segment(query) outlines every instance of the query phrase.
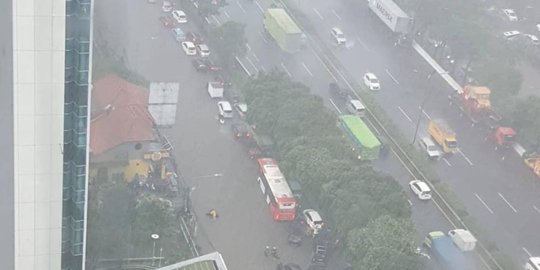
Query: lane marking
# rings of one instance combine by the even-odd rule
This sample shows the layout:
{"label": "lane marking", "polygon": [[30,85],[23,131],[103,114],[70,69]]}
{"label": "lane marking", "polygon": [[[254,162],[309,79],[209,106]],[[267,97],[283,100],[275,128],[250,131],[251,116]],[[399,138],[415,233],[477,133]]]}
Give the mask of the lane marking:
{"label": "lane marking", "polygon": [[452,166],[446,158],[442,158],[445,163],[450,167],[452,167]]}
{"label": "lane marking", "polygon": [[338,18],[338,20],[342,21],[342,19],[333,8],[332,10],[333,14]]}
{"label": "lane marking", "polygon": [[211,22],[208,17],[205,17],[205,21],[209,24],[211,24]]}
{"label": "lane marking", "polygon": [[494,213],[489,207],[480,197],[478,194],[474,193],[474,194],[479,201],[486,207],[488,211],[492,214]]}
{"label": "lane marking", "polygon": [[309,69],[303,61],[302,63],[301,63],[304,68],[308,73],[312,78],[313,76],[313,74]]}
{"label": "lane marking", "polygon": [[474,165],[468,157],[466,156],[465,155],[459,148],[458,151],[471,166],[472,166]]}
{"label": "lane marking", "polygon": [[254,52],[252,55],[255,60],[255,61],[260,63],[260,61]]}
{"label": "lane marking", "polygon": [[249,44],[250,43],[246,43],[246,49],[247,47],[248,51],[251,51],[251,48]]}
{"label": "lane marking", "polygon": [[255,69],[256,73],[259,71],[255,64],[251,61],[249,57],[246,56],[246,59],[251,66]]}
{"label": "lane marking", "polygon": [[412,120],[399,105],[398,108],[401,112],[407,119],[408,121],[412,123]]}
{"label": "lane marking", "polygon": [[256,5],[261,12],[262,13],[264,13],[264,10],[261,6],[258,1],[254,0],[256,1],[254,1]]}
{"label": "lane marking", "polygon": [[540,215],[540,210],[534,205],[533,204],[533,209],[539,213]]}
{"label": "lane marking", "polygon": [[412,206],[412,202],[408,199],[407,200],[410,206]]}
{"label": "lane marking", "polygon": [[396,78],[392,75],[388,69],[385,69],[386,72],[391,78],[395,83],[399,85],[399,83]]}
{"label": "lane marking", "polygon": [[230,18],[230,15],[226,12],[228,11],[223,11],[223,12],[227,18]]}
{"label": "lane marking", "polygon": [[320,19],[323,20],[324,18],[319,12],[316,8],[313,8],[313,10]]}
{"label": "lane marking", "polygon": [[369,51],[369,48],[368,47],[363,41],[360,37],[361,36],[357,35],[357,40],[364,48],[365,49]]}
{"label": "lane marking", "polygon": [[290,72],[289,72],[287,68],[282,61],[281,66],[284,70],[288,76],[292,78],[292,76]]}
{"label": "lane marking", "polygon": [[216,22],[219,27],[221,24],[217,17],[214,15],[212,15],[213,18]]}
{"label": "lane marking", "polygon": [[330,75],[336,83],[337,81],[338,83],[338,80],[330,70],[328,67],[318,55],[319,54],[314,53],[314,54],[321,63],[322,65]]}
{"label": "lane marking", "polygon": [[268,41],[262,32],[259,32],[259,34],[262,38],[265,43],[266,43],[267,45]]}
{"label": "lane marking", "polygon": [[329,100],[334,107],[340,115],[341,114],[343,113],[341,111],[331,98],[329,98]]}
{"label": "lane marking", "polygon": [[517,213],[517,211],[506,199],[501,193],[498,193],[499,197],[504,201],[505,201],[508,206],[516,213]]}
{"label": "lane marking", "polygon": [[244,71],[248,76],[251,76],[251,73],[249,71],[242,62],[236,55],[235,57],[236,61],[238,62]]}
{"label": "lane marking", "polygon": [[422,110],[420,106],[419,105],[419,110],[420,108],[422,112],[430,121],[431,119],[431,118],[423,108]]}
{"label": "lane marking", "polygon": [[237,4],[244,14],[245,12],[246,14],[246,11],[238,0],[237,2],[236,0]]}
{"label": "lane marking", "polygon": [[531,253],[524,247],[522,247],[522,250],[529,256],[527,257],[532,257]]}

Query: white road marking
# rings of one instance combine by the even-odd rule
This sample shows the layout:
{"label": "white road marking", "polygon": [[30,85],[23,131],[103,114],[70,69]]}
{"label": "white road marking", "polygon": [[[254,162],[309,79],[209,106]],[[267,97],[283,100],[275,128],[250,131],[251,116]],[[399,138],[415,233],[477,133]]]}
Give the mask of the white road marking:
{"label": "white road marking", "polygon": [[342,21],[342,19],[333,8],[332,10],[333,14],[338,18],[338,20]]}
{"label": "white road marking", "polygon": [[212,15],[213,18],[216,22],[218,26],[221,25],[220,21],[218,19],[215,15]]}
{"label": "white road marking", "polygon": [[424,109],[421,109],[422,108],[420,107],[419,107],[424,115],[429,119],[431,120],[431,117],[426,113]]}
{"label": "white road marking", "polygon": [[540,210],[534,205],[533,204],[533,209],[539,213],[540,215]]}
{"label": "white road marking", "polygon": [[517,213],[517,211],[506,199],[501,193],[498,193],[499,197],[501,197],[502,200],[505,201],[508,206],[516,213]]}
{"label": "white road marking", "polygon": [[256,5],[261,12],[262,13],[264,13],[264,10],[258,2],[259,1],[254,1]]}
{"label": "white road marking", "polygon": [[223,11],[224,15],[228,18],[230,18],[230,15],[226,12],[228,11]]}
{"label": "white road marking", "polygon": [[247,47],[248,51],[251,51],[251,48],[249,44],[250,43],[246,43],[246,49]]}
{"label": "white road marking", "polygon": [[313,10],[320,19],[323,20],[324,18],[319,12],[316,8],[313,8]]}
{"label": "white road marking", "polygon": [[308,73],[312,78],[313,76],[313,74],[309,69],[303,61],[302,63],[301,63],[304,68]]}
{"label": "white road marking", "polygon": [[327,71],[334,80],[336,82],[338,82],[338,80],[333,74],[328,67],[324,62],[318,55],[319,54],[314,53],[314,54],[321,63],[322,65]]}
{"label": "white road marking", "polygon": [[412,202],[408,199],[407,200],[410,206],[412,206]]}
{"label": "white road marking", "polygon": [[262,38],[265,43],[268,43],[268,41],[265,36],[262,32],[259,32],[259,34]]}
{"label": "white road marking", "polygon": [[291,73],[290,73],[286,67],[282,61],[281,66],[289,77],[292,77]]}
{"label": "white road marking", "polygon": [[471,166],[474,165],[468,157],[466,156],[465,155],[460,149],[457,150],[464,158]]}
{"label": "white road marking", "polygon": [[206,22],[209,24],[211,24],[211,21],[207,18],[209,17],[205,17]]}
{"label": "white road marking", "polygon": [[331,98],[329,98],[329,100],[339,114],[342,114],[341,110],[340,110],[336,104],[335,104]]}
{"label": "white road marking", "polygon": [[251,76],[251,73],[249,71],[242,62],[236,55],[235,57],[236,61],[238,62],[244,71],[248,76]]}
{"label": "white road marking", "polygon": [[246,14],[246,11],[238,0],[237,2],[236,0],[237,4],[244,14],[245,12]]}
{"label": "white road marking", "polygon": [[250,58],[246,56],[246,59],[248,62],[255,70],[256,72],[260,71],[258,69],[250,59]]}
{"label": "white road marking", "polygon": [[266,68],[265,70],[264,66],[261,65],[260,68],[261,71],[266,72]]}
{"label": "white road marking", "polygon": [[254,52],[252,55],[256,62],[260,62],[260,61]]}
{"label": "white road marking", "polygon": [[452,167],[452,166],[446,158],[442,158],[445,163],[450,167]]}
{"label": "white road marking", "polygon": [[368,46],[364,43],[360,37],[361,36],[357,36],[357,41],[367,50],[369,50]]}
{"label": "white road marking", "polygon": [[399,105],[398,108],[401,112],[407,119],[408,120],[410,121],[408,122],[412,122],[412,120]]}
{"label": "white road marking", "polygon": [[474,193],[474,194],[479,201],[486,207],[488,211],[492,214],[494,213],[489,207],[480,197],[478,194]]}
{"label": "white road marking", "polygon": [[527,257],[532,257],[531,253],[524,247],[522,247],[522,250],[529,256]]}
{"label": "white road marking", "polygon": [[399,83],[396,78],[392,75],[388,69],[385,69],[386,72],[391,78],[395,83],[399,85]]}

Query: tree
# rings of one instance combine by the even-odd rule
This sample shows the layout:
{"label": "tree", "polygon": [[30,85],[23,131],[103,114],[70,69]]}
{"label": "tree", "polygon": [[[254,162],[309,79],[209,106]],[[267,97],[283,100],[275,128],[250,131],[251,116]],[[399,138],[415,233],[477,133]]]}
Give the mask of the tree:
{"label": "tree", "polygon": [[397,269],[390,267],[399,263],[406,263],[410,266],[397,268],[401,269],[422,269],[420,268],[411,268],[419,265],[418,261],[413,257],[418,255],[414,254],[415,247],[415,232],[414,227],[411,221],[406,219],[396,219],[386,215],[378,218],[369,223],[366,227],[359,229],[352,230],[349,234],[347,241],[347,249],[357,269],[376,270]]}
{"label": "tree", "polygon": [[209,35],[211,44],[214,50],[218,56],[221,60],[224,66],[228,66],[233,63],[234,56],[241,56],[245,54],[246,50],[246,46],[247,40],[245,36],[245,25],[233,21],[229,21],[220,26],[216,28],[211,30]]}
{"label": "tree", "polygon": [[540,118],[538,117],[540,114],[540,98],[535,96],[531,96],[524,99],[519,99],[515,106],[513,113],[514,125],[518,130],[520,135],[519,136],[529,143],[533,145],[535,151],[540,151]]}

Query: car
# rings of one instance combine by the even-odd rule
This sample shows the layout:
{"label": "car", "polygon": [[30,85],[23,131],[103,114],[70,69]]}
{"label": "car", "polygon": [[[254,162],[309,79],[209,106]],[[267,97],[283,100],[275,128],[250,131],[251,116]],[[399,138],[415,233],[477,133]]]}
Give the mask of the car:
{"label": "car", "polygon": [[313,234],[314,235],[318,234],[322,228],[323,226],[323,222],[321,217],[318,212],[312,209],[305,209],[303,212],[304,218],[308,226],[311,230]]}
{"label": "car", "polygon": [[508,31],[503,33],[504,38],[508,39],[509,40],[510,40],[521,34],[519,31],[515,30],[511,31]]}
{"label": "car", "polygon": [[199,44],[203,42],[204,41],[202,37],[198,33],[192,32],[187,32],[186,35],[186,40],[194,43],[195,44]]}
{"label": "car", "polygon": [[196,45],[197,50],[198,54],[202,57],[206,57],[210,55],[210,53],[209,49],[207,45],[203,43],[200,43]]}
{"label": "car", "polygon": [[247,110],[247,104],[243,102],[238,102],[234,104],[234,108],[241,119],[245,119],[246,118]]}
{"label": "car", "polygon": [[165,12],[171,12],[173,7],[171,2],[169,1],[163,1],[162,6],[162,11]]}
{"label": "car", "polygon": [[204,63],[204,59],[197,58],[192,60],[192,64],[197,71],[207,71],[208,69],[205,62]]}
{"label": "car", "polygon": [[171,14],[176,21],[181,24],[186,23],[187,23],[187,18],[185,12],[181,10],[173,10]]}
{"label": "car", "polygon": [[316,245],[314,249],[313,257],[312,258],[311,263],[315,265],[317,265],[326,266],[327,254],[327,247],[323,245]]}
{"label": "car", "polygon": [[341,29],[337,27],[333,27],[331,30],[331,35],[334,40],[337,44],[338,45],[345,45],[347,41],[344,34]]}
{"label": "car", "polygon": [[230,119],[233,118],[233,113],[232,108],[229,102],[227,101],[219,101],[218,104],[219,115],[226,119]]}
{"label": "car", "polygon": [[536,45],[540,44],[540,41],[538,37],[534,35],[530,34],[524,34],[524,36],[528,38],[531,42],[532,43],[535,45]]}
{"label": "car", "polygon": [[430,200],[432,197],[431,193],[431,189],[429,187],[425,182],[418,180],[414,180],[410,182],[409,181],[409,185],[414,194],[417,195],[420,200]]}
{"label": "car", "polygon": [[518,21],[518,18],[514,10],[512,9],[502,9],[503,12],[506,16],[509,21]]}
{"label": "car", "polygon": [[371,73],[365,73],[363,78],[365,86],[369,89],[373,91],[377,91],[380,90],[380,83],[375,74]]}
{"label": "car", "polygon": [[160,16],[159,19],[163,26],[167,28],[171,28],[175,26],[175,22],[173,18],[172,17],[167,15],[168,16]]}
{"label": "car", "polygon": [[432,159],[438,159],[440,156],[440,152],[439,150],[431,138],[427,137],[421,137],[418,142],[418,143],[423,150],[427,152],[428,157]]}
{"label": "car", "polygon": [[242,122],[238,122],[231,125],[232,131],[235,138],[236,139],[244,139],[248,140],[252,138],[252,134],[250,129],[248,125]]}
{"label": "car", "polygon": [[177,42],[181,42],[185,40],[186,37],[184,33],[181,28],[177,27],[172,29],[171,28],[171,32],[173,36],[173,37]]}
{"label": "car", "polygon": [[186,55],[191,56],[193,56],[197,54],[195,46],[192,42],[186,41],[185,41],[181,43],[182,48],[186,54]]}

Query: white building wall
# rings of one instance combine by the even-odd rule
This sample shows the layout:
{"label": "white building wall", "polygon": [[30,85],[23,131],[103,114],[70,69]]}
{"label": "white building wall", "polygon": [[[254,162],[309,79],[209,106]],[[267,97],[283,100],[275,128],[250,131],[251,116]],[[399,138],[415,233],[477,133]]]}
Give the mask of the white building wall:
{"label": "white building wall", "polygon": [[14,120],[15,202],[15,270],[52,269],[61,269],[62,196],[63,142],[64,76],[65,40],[65,0],[12,0],[13,6],[14,113]]}

